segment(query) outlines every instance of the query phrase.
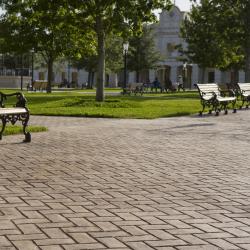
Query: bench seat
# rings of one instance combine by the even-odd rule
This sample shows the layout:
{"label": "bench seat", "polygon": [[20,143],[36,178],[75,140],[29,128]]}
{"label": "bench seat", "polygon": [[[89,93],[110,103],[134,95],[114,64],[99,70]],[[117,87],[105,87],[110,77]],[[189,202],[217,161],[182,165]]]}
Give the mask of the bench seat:
{"label": "bench seat", "polygon": [[217,97],[217,100],[220,102],[230,102],[235,101],[235,97]]}
{"label": "bench seat", "polygon": [[7,115],[20,114],[27,113],[27,110],[24,108],[0,108],[0,115]]}

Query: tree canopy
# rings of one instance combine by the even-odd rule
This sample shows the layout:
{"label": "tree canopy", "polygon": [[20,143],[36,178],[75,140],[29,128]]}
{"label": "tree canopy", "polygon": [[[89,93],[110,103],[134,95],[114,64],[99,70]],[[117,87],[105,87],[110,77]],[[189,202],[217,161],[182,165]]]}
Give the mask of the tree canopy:
{"label": "tree canopy", "polygon": [[5,11],[1,19],[1,36],[3,47],[5,51],[13,51],[23,53],[28,51],[33,48],[36,52],[40,52],[43,56],[48,66],[48,87],[47,91],[51,93],[51,85],[53,68],[53,64],[56,59],[61,56],[68,53],[77,53],[79,50],[86,51],[90,50],[93,45],[93,40],[89,32],[81,34],[70,21],[70,12],[67,11],[67,2],[63,1],[47,0],[48,1],[40,0],[25,1],[17,0],[2,0],[1,5]]}
{"label": "tree canopy", "polygon": [[37,51],[42,52],[48,64],[48,93],[51,89],[52,66],[55,59],[63,54],[74,53],[80,56],[90,50],[97,50],[98,71],[96,101],[104,101],[105,58],[106,46],[107,39],[111,33],[121,37],[123,40],[127,40],[132,33],[136,33],[141,30],[143,24],[156,21],[154,9],[164,9],[171,6],[171,0],[87,0],[31,0],[27,1],[17,0],[1,0],[1,7],[6,11],[1,20],[1,23],[8,32],[4,32],[1,37],[3,38],[8,48],[23,51],[33,48]]}
{"label": "tree canopy", "polygon": [[191,61],[198,64],[202,68],[211,67],[215,67],[223,70],[232,69],[236,70],[243,69],[246,71],[246,81],[250,81],[250,2],[247,0],[202,0],[200,5],[194,4],[188,17],[184,21],[182,29],[182,35],[185,39],[187,43],[187,49],[184,49],[184,53],[188,58]]}
{"label": "tree canopy", "polygon": [[139,82],[139,76],[141,71],[146,70],[153,69],[161,59],[160,53],[156,49],[155,44],[154,35],[151,28],[148,26],[144,26],[141,33],[135,35],[130,38],[129,41],[130,47],[128,57],[128,67],[131,71],[135,71],[136,73],[136,81]]}
{"label": "tree canopy", "polygon": [[144,23],[156,21],[156,17],[153,11],[156,9],[164,9],[171,6],[171,1],[169,0],[119,0],[108,0],[104,1],[100,0],[91,0],[87,1],[81,0],[71,0],[69,3],[77,21],[79,27],[83,27],[87,24],[96,33],[97,39],[98,71],[97,84],[96,101],[104,101],[104,90],[105,68],[106,37],[112,33],[120,36],[127,41],[130,34],[140,31]]}

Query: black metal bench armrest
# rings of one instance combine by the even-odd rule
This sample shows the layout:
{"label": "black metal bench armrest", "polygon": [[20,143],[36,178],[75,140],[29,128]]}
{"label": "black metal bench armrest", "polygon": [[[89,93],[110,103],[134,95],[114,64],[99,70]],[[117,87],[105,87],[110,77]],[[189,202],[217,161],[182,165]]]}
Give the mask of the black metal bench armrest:
{"label": "black metal bench armrest", "polygon": [[15,107],[21,107],[25,108],[26,106],[27,101],[23,94],[21,92],[17,92],[8,94],[3,94],[5,93],[0,92],[0,107],[4,108],[5,106],[4,101],[9,97],[16,96],[17,100],[16,105],[15,103]]}

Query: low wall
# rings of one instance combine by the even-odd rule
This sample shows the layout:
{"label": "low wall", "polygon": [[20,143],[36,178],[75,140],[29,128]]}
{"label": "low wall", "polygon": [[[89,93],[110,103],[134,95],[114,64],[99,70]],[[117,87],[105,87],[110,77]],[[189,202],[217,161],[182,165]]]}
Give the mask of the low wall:
{"label": "low wall", "polygon": [[[0,76],[0,88],[21,88],[21,76]],[[29,76],[23,76],[23,88],[26,88],[27,86],[27,84],[31,82],[31,77]]]}

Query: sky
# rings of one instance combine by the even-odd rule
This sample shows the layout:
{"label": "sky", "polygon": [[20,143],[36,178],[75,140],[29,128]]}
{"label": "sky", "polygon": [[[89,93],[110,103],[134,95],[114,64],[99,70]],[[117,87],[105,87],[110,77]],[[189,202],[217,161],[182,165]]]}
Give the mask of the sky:
{"label": "sky", "polygon": [[181,11],[189,11],[191,7],[191,4],[189,0],[175,0],[175,4],[179,7]]}

